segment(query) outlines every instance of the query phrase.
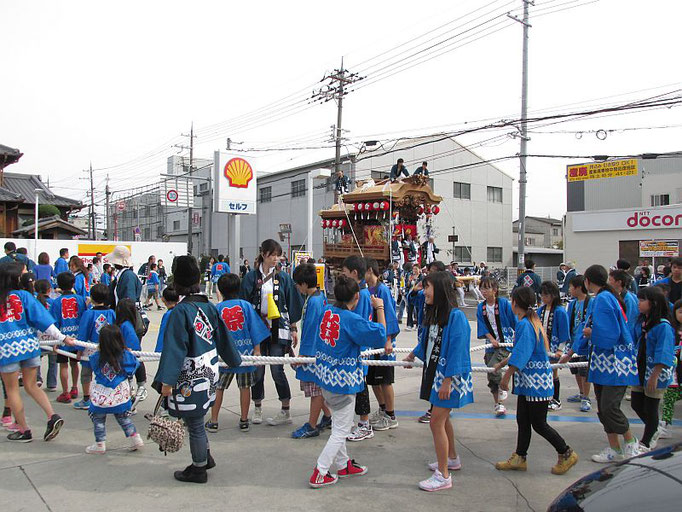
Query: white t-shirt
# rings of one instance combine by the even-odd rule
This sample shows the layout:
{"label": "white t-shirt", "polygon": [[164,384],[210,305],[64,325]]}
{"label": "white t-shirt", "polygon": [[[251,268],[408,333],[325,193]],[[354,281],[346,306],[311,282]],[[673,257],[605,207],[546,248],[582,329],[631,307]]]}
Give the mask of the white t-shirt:
{"label": "white t-shirt", "polygon": [[263,276],[263,283],[261,289],[261,302],[260,311],[261,315],[267,317],[268,311],[268,294],[272,294],[274,291],[274,275],[266,281],[266,277],[270,276],[277,269],[274,266],[270,271],[270,273],[266,275],[264,271],[262,264],[259,268],[260,271]]}
{"label": "white t-shirt", "polygon": [[492,331],[491,333],[497,341],[502,341],[499,338],[498,329],[496,323],[495,310],[495,306],[490,304],[486,303],[486,315],[488,318]]}

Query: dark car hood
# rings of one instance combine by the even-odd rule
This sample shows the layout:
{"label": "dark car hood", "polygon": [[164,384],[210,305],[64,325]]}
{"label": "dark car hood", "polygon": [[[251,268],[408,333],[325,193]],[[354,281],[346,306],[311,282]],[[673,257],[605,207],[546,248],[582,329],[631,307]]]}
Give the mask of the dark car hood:
{"label": "dark car hood", "polygon": [[549,507],[547,512],[572,511],[597,511],[601,512],[634,510],[652,512],[678,510],[682,501],[682,443],[678,443],[604,468],[578,480],[557,497]]}

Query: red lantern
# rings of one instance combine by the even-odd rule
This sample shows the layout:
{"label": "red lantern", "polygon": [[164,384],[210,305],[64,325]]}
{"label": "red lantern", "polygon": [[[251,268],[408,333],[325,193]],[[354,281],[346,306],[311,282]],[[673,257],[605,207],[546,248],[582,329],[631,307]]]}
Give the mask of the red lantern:
{"label": "red lantern", "polygon": [[424,209],[421,205],[418,210],[418,214],[421,215],[425,214],[424,213]]}
{"label": "red lantern", "polygon": [[338,220],[333,220],[332,223],[332,227],[336,228],[338,225]]}
{"label": "red lantern", "polygon": [[324,229],[326,227],[326,223],[323,219],[321,222],[321,227]]}
{"label": "red lantern", "polygon": [[373,202],[373,210],[379,210],[380,208],[380,204],[379,202],[375,202],[374,204]]}
{"label": "red lantern", "polygon": [[364,206],[364,204],[362,203],[358,203],[354,206],[356,206],[356,210],[361,212],[363,210]]}
{"label": "red lantern", "polygon": [[387,201],[383,201],[381,204],[381,210],[385,211],[389,210],[389,203]]}
{"label": "red lantern", "polygon": [[366,203],[364,207],[365,211],[371,211],[373,208],[371,203]]}
{"label": "red lantern", "polygon": [[339,224],[338,222],[339,227],[343,227],[346,223],[347,222],[343,219],[339,220]]}
{"label": "red lantern", "polygon": [[432,210],[434,215],[437,215],[440,211],[440,210],[439,206],[434,206]]}
{"label": "red lantern", "polygon": [[428,215],[432,214],[431,213],[431,208],[428,204],[425,208],[425,213]]}

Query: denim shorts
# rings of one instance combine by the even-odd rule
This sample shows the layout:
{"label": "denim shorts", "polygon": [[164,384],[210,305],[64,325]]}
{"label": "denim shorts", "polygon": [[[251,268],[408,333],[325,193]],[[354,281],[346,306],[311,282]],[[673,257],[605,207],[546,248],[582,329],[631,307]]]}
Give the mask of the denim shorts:
{"label": "denim shorts", "polygon": [[16,372],[23,368],[29,368],[40,367],[41,363],[40,356],[35,357],[31,358],[20,361],[14,362],[0,367],[0,373],[11,373]]}

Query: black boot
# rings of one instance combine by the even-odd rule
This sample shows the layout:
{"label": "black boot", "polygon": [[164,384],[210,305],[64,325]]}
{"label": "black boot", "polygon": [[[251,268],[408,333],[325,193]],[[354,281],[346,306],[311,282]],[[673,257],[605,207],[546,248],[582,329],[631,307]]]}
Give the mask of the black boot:
{"label": "black boot", "polygon": [[207,450],[207,465],[205,466],[206,470],[208,470],[214,468],[216,465],[216,463],[214,459],[211,455],[210,450]]}
{"label": "black boot", "polygon": [[183,482],[200,483],[207,483],[207,476],[206,467],[198,467],[193,465],[190,465],[182,471],[178,471],[174,472],[174,478],[179,481]]}

